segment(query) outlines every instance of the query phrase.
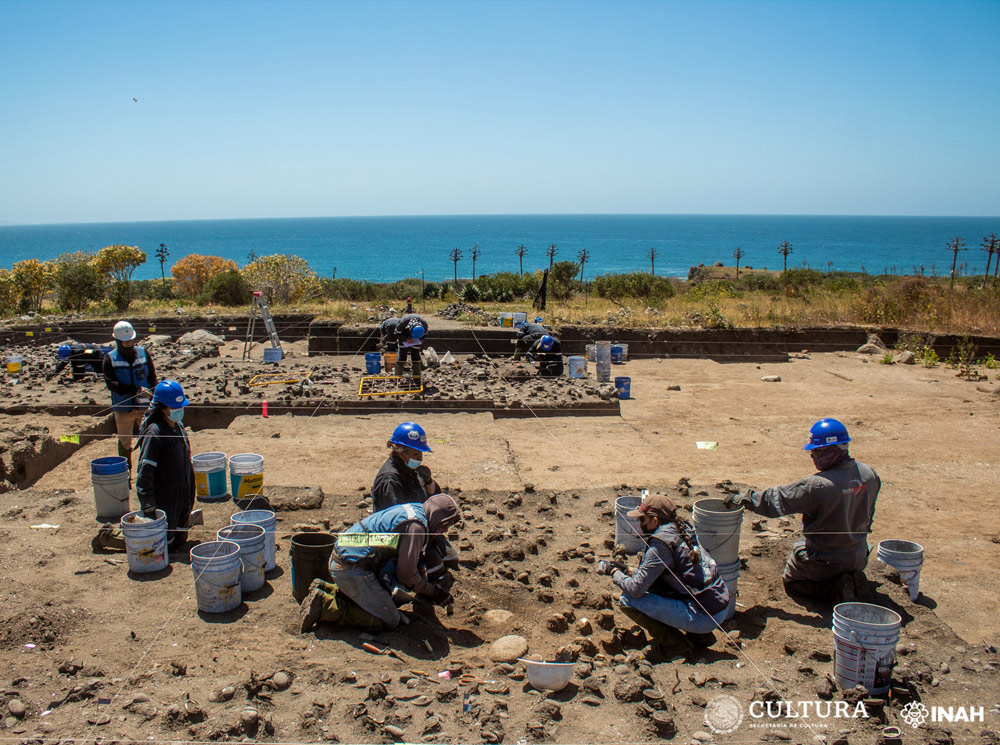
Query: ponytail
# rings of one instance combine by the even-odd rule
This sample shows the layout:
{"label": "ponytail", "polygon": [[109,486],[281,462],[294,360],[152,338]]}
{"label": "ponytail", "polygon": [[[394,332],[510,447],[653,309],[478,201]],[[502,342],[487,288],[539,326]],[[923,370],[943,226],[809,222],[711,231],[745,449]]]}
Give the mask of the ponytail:
{"label": "ponytail", "polygon": [[696,564],[701,560],[701,552],[697,544],[696,538],[693,539],[687,523],[679,517],[676,510],[673,517],[673,523],[676,528],[682,540],[689,549],[692,562]]}

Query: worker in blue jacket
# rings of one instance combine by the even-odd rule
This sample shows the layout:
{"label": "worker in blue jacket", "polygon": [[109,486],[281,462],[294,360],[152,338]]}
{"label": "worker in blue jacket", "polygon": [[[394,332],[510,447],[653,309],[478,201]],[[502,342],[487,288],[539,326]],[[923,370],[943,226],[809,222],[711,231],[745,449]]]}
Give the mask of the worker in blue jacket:
{"label": "worker in blue jacket", "polygon": [[135,428],[142,421],[157,381],[152,359],[143,347],[135,346],[136,332],[129,322],[121,320],[115,326],[112,334],[117,344],[105,357],[102,369],[106,384],[111,393],[111,400],[118,440],[118,454],[128,459],[130,472],[132,468],[132,439]]}

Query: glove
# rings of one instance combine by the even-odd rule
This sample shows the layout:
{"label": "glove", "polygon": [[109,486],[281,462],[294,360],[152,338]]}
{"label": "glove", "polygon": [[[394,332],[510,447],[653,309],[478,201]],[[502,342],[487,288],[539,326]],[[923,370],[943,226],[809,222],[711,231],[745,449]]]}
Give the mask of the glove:
{"label": "glove", "polygon": [[739,506],[742,500],[740,494],[727,494],[723,499],[723,504],[727,509],[731,509],[735,508]]}
{"label": "glove", "polygon": [[596,571],[598,575],[610,575],[614,571],[614,567],[612,566],[611,562],[605,560],[601,560],[597,562],[597,567]]}
{"label": "glove", "polygon": [[143,509],[143,517],[154,519],[156,518],[156,512],[157,510],[155,506],[151,506]]}
{"label": "glove", "polygon": [[449,591],[439,585],[435,585],[435,589],[431,597],[431,601],[434,605],[445,606],[452,604],[453,598]]}

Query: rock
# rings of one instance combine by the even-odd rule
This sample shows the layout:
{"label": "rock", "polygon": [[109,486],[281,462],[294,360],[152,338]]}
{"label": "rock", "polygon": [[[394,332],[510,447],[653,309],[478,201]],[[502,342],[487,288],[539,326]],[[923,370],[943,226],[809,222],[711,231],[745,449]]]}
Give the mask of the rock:
{"label": "rock", "polygon": [[671,385],[667,386],[667,390],[670,391],[680,391],[682,386],[674,384],[676,385]]}
{"label": "rock", "polygon": [[395,742],[400,742],[404,739],[405,732],[402,728],[391,725],[386,725],[383,729],[385,733],[393,738]]}
{"label": "rock", "polygon": [[500,626],[505,624],[515,615],[509,611],[501,609],[494,609],[485,612],[483,616],[484,623],[489,626]]}
{"label": "rock", "polygon": [[204,329],[199,329],[185,334],[178,338],[177,343],[181,345],[221,345],[226,342],[221,338]]}
{"label": "rock", "polygon": [[584,617],[579,619],[575,624],[575,628],[577,633],[583,636],[588,636],[593,633],[593,626],[588,618]]}
{"label": "rock", "polygon": [[135,694],[132,698],[132,703],[134,704],[145,703],[150,701],[149,695],[140,692]]}
{"label": "rock", "polygon": [[797,645],[790,641],[785,641],[783,647],[784,651],[787,655],[792,656],[798,651]]}
{"label": "rock", "polygon": [[885,345],[876,334],[870,334],[866,343],[858,348],[856,351],[861,354],[883,354],[887,351]]}
{"label": "rock", "polygon": [[281,671],[272,674],[271,681],[277,690],[284,690],[288,688],[291,682],[291,678],[288,673]]}
{"label": "rock", "polygon": [[259,720],[259,714],[256,709],[251,708],[247,708],[243,710],[240,718],[244,728],[249,729],[255,728],[258,724]]}
{"label": "rock", "polygon": [[907,364],[912,365],[916,362],[914,353],[908,350],[904,350],[899,356],[896,361],[901,364]]}
{"label": "rock", "polygon": [[942,663],[940,669],[942,674],[946,674],[950,673],[950,666],[946,663]]}
{"label": "rock", "polygon": [[699,731],[692,734],[692,739],[699,742],[712,742],[713,737],[709,732]]}
{"label": "rock", "polygon": [[829,662],[832,660],[832,656],[830,652],[823,650],[816,649],[810,654],[810,658],[817,661],[824,662]]}
{"label": "rock", "polygon": [[690,701],[692,705],[702,708],[706,708],[708,703],[706,698],[699,694],[692,694]]}
{"label": "rock", "polygon": [[629,675],[616,682],[613,691],[615,698],[622,702],[631,703],[642,701],[644,697],[643,691],[647,684],[638,675]]}
{"label": "rock", "polygon": [[23,702],[16,698],[10,700],[7,704],[7,709],[12,716],[21,719],[26,714],[26,708]]}
{"label": "rock", "polygon": [[524,637],[517,635],[507,635],[496,640],[490,647],[488,654],[489,659],[495,662],[515,662],[517,658],[522,657],[527,653],[528,647],[527,641]]}
{"label": "rock", "polygon": [[564,615],[560,613],[556,613],[549,617],[546,622],[546,625],[549,630],[555,633],[561,633],[567,631],[569,626],[568,621]]}
{"label": "rock", "polygon": [[766,382],[773,383],[782,382],[781,376],[777,375],[769,375],[761,377],[761,381]]}

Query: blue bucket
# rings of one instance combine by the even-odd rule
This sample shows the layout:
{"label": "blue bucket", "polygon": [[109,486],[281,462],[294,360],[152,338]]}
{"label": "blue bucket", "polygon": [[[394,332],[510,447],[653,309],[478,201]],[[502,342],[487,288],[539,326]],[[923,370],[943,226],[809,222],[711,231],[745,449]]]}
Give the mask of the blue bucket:
{"label": "blue bucket", "polygon": [[624,347],[620,345],[612,345],[610,349],[611,359],[612,364],[622,364],[624,361]]}
{"label": "blue bucket", "polygon": [[631,381],[630,377],[615,377],[614,382],[615,387],[618,391],[620,401],[630,399],[630,385]]}
{"label": "blue bucket", "polygon": [[374,375],[381,373],[381,354],[378,352],[370,352],[365,354],[365,364],[367,373]]}
{"label": "blue bucket", "polygon": [[125,457],[119,456],[109,456],[95,459],[91,461],[91,469],[92,475],[113,475],[122,473],[128,470],[128,461]]}

